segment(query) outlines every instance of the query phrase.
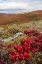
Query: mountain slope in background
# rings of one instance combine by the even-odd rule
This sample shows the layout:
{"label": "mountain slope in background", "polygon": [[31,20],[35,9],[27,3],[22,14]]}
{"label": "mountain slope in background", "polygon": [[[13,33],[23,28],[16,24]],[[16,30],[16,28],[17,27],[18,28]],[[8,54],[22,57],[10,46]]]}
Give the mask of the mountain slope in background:
{"label": "mountain slope in background", "polygon": [[42,10],[37,10],[39,11],[28,12],[26,13],[22,12],[24,13],[14,14],[8,14],[0,13],[0,25],[6,24],[9,23],[14,23],[12,22],[17,23],[22,23],[31,21],[42,20]]}

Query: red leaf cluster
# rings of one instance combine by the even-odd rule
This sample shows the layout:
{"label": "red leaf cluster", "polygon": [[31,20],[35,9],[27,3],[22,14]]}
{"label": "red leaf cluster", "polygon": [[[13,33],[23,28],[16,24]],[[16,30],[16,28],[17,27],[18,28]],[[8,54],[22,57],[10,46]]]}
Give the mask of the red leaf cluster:
{"label": "red leaf cluster", "polygon": [[[11,50],[10,51],[11,57],[9,58],[13,61],[15,61],[19,59],[20,60],[30,60],[31,56],[30,55],[31,52],[34,53],[38,51],[42,51],[42,33],[40,33],[34,30],[25,30],[24,33],[28,36],[29,36],[26,40],[22,40],[20,44],[20,45],[15,44],[13,45],[15,50],[17,51]],[[31,37],[30,38],[30,36],[31,36]],[[32,37],[33,36],[35,37]]]}

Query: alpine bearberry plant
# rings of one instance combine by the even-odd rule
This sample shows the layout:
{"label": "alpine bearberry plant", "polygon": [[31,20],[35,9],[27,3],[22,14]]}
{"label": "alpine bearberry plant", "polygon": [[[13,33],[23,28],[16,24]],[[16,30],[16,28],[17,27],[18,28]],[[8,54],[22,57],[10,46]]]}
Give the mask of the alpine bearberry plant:
{"label": "alpine bearberry plant", "polygon": [[[25,30],[24,32],[24,36],[25,34],[27,38],[22,40],[21,40],[20,44],[14,44],[12,45],[13,49],[11,49],[11,45],[6,45],[0,44],[0,47],[3,47],[7,49],[5,50],[9,49],[7,54],[6,54],[2,56],[1,55],[0,53],[0,64],[5,64],[5,60],[7,60],[7,64],[8,64],[9,61],[10,63],[11,64],[19,60],[20,62],[25,61],[26,64],[38,64],[42,64],[42,33],[37,32],[39,31],[31,30]],[[31,62],[32,62],[33,63],[31,63]]]}

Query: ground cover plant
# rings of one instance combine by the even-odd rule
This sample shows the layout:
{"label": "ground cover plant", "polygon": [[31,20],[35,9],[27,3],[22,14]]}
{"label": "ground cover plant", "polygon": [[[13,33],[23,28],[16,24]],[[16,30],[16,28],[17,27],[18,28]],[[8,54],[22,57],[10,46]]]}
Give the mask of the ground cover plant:
{"label": "ground cover plant", "polygon": [[[20,44],[12,43],[14,44],[10,43],[12,44],[8,44],[2,43],[0,41],[0,64],[23,64],[24,63],[25,64],[42,64],[42,33],[37,32],[39,31],[33,30],[25,30],[23,34],[24,36],[25,34],[26,39],[21,39],[20,43],[19,41]],[[22,62],[22,63],[21,63],[21,62]]]}

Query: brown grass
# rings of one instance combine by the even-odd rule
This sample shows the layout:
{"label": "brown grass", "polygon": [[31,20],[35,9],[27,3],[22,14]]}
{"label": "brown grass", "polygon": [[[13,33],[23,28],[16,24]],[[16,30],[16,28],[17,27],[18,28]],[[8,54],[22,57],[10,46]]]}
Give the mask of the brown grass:
{"label": "brown grass", "polygon": [[35,11],[27,13],[21,14],[23,13],[19,14],[6,14],[0,13],[0,25],[6,24],[9,23],[14,23],[12,22],[17,23],[22,23],[30,21],[39,20],[41,20],[42,18],[42,10],[38,10],[40,11]]}

